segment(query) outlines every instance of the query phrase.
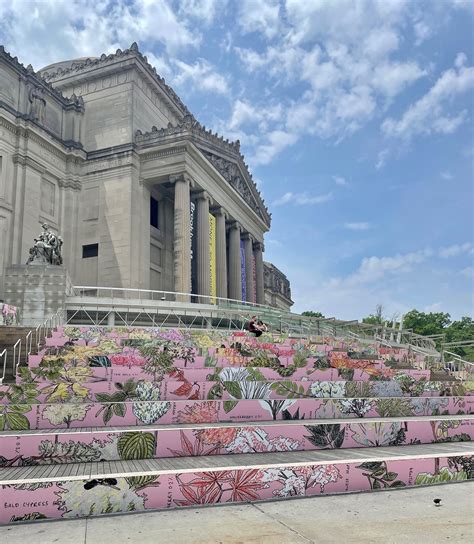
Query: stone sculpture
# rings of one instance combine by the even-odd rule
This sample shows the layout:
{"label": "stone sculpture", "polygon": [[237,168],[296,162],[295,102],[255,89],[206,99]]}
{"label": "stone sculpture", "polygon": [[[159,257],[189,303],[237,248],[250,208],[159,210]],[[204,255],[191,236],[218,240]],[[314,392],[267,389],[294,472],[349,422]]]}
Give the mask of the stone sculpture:
{"label": "stone sculpture", "polygon": [[63,242],[62,238],[49,230],[49,226],[45,223],[42,225],[43,231],[38,237],[34,239],[34,246],[29,251],[30,255],[26,264],[28,265],[33,264],[38,264],[61,265],[63,262],[61,251]]}
{"label": "stone sculpture", "polygon": [[31,119],[40,123],[44,122],[45,111],[46,105],[46,101],[44,97],[44,90],[39,87],[35,87],[30,89],[28,98],[30,103],[30,115]]}

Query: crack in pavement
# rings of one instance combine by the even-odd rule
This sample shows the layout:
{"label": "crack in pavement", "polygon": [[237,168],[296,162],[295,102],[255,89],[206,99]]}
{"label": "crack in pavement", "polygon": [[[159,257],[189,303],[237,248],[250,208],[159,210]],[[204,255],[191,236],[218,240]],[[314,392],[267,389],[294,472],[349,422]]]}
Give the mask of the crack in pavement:
{"label": "crack in pavement", "polygon": [[311,544],[317,544],[312,540],[308,538],[295,529],[283,522],[279,519],[266,512],[256,504],[252,503],[251,504],[251,505],[266,516],[277,522],[294,533],[298,536],[303,539],[307,542]]}

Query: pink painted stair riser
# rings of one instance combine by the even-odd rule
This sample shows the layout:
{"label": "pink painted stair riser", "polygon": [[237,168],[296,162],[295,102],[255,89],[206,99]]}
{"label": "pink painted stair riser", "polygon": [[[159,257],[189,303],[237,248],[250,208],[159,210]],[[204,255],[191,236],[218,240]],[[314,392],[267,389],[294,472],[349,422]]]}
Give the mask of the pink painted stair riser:
{"label": "pink painted stair riser", "polygon": [[318,424],[302,421],[297,424],[282,424],[255,426],[205,427],[191,428],[187,425],[156,430],[152,428],[134,431],[133,427],[122,432],[105,431],[38,434],[2,435],[0,441],[0,455],[3,459],[3,466],[22,466],[27,465],[108,461],[121,460],[120,450],[121,436],[125,441],[132,435],[145,435],[143,439],[153,445],[153,453],[145,458],[187,457],[191,456],[298,451],[343,448],[359,448],[385,446],[466,441],[474,439],[474,420],[447,419],[431,420],[408,420],[389,422],[378,422],[366,421],[346,423],[345,422]]}
{"label": "pink painted stair riser", "polygon": [[[67,403],[20,405],[22,404],[0,405],[3,414],[4,430],[13,430],[125,426],[176,423],[251,422],[291,419],[320,419],[389,417],[400,415],[400,411],[408,416],[448,414],[471,414],[474,407],[474,397],[419,397],[421,398],[351,399],[248,400],[232,401],[143,401],[106,403],[88,402],[72,404]],[[11,420],[15,425],[13,429],[8,425]],[[154,394],[150,388],[147,394]],[[15,415],[8,417],[9,412]]]}
{"label": "pink painted stair riser", "polygon": [[117,477],[107,480],[65,479],[64,481],[2,486],[0,490],[1,505],[0,524],[41,519],[79,518],[114,513],[137,512],[158,509],[166,509],[188,506],[194,507],[207,504],[222,504],[349,492],[423,485],[445,481],[462,481],[468,478],[465,468],[472,461],[472,457],[461,457],[414,458],[399,460],[321,464],[293,467],[289,466],[252,469],[162,474],[143,479]]}
{"label": "pink painted stair riser", "polygon": [[[344,369],[332,368],[323,369],[299,368],[290,376],[282,376],[276,371],[269,368],[262,367],[258,370],[265,378],[274,381],[292,380],[296,381],[301,379],[331,381],[344,381],[349,378],[344,378]],[[142,367],[134,365],[135,359],[130,358],[130,366],[113,364],[108,369],[104,368],[91,367],[91,381],[98,378],[113,380],[118,378],[125,379],[131,378],[136,379],[151,379],[151,374],[145,374]],[[181,368],[180,378],[176,376],[176,372],[164,376],[164,381],[180,381],[185,380],[193,382],[198,381],[206,381],[207,377],[230,366],[197,368],[191,367]],[[430,378],[430,370],[405,369],[400,371],[389,369],[380,369],[380,373],[389,378],[402,374],[413,378],[417,380]],[[362,369],[354,368],[351,380],[356,381],[370,381],[373,372]],[[29,368],[38,367],[39,362]],[[21,383],[19,376],[16,382]]]}
{"label": "pink painted stair riser", "polygon": [[[195,400],[218,399],[227,400],[250,399],[324,398],[343,398],[357,396],[362,398],[371,397],[385,398],[390,397],[417,397],[466,396],[474,395],[473,383],[455,384],[444,382],[420,382],[418,390],[404,390],[394,381],[376,381],[372,382],[360,381],[288,381],[230,381],[218,382],[214,381],[196,382],[169,381],[157,382],[154,387],[159,389],[159,400]],[[122,389],[128,378],[119,373],[107,376],[101,381],[81,382],[81,395],[65,399],[59,396],[54,398],[51,392],[55,386],[45,381],[34,382],[37,392],[36,401],[41,403],[58,402],[81,402],[85,400],[105,401],[99,397],[102,393],[113,394]],[[8,386],[0,386],[0,394],[12,392],[12,388]],[[9,399],[7,395],[0,399],[0,404],[9,404]],[[143,375],[142,381],[150,383],[148,375]]]}

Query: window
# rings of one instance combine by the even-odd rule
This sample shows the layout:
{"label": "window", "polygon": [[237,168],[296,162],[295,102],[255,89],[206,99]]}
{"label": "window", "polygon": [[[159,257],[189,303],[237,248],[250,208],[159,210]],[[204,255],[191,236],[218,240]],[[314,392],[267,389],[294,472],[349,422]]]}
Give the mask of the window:
{"label": "window", "polygon": [[82,248],[82,258],[86,258],[97,257],[98,255],[98,245],[97,243],[95,244],[83,245]]}
{"label": "window", "polygon": [[150,197],[150,225],[158,229],[159,227],[158,205],[158,201],[154,198]]}

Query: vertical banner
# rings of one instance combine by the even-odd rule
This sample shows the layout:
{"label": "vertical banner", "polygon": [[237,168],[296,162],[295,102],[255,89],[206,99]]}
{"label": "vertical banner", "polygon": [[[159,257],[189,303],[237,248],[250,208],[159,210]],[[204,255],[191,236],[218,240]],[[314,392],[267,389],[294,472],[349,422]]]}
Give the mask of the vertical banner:
{"label": "vertical banner", "polygon": [[190,206],[190,230],[191,252],[191,278],[190,293],[197,293],[197,288],[196,283],[197,279],[196,268],[196,261],[195,257],[196,253],[196,247],[195,224],[195,203],[191,201]]}
{"label": "vertical banner", "polygon": [[210,292],[211,298],[210,300],[211,304],[216,304],[217,287],[216,268],[216,219],[210,212],[209,217],[209,242],[210,264]]}
{"label": "vertical banner", "polygon": [[240,240],[241,265],[241,269],[242,289],[242,299],[244,302],[247,298],[246,287],[246,263],[244,245],[244,241]]}
{"label": "vertical banner", "polygon": [[252,269],[253,279],[252,286],[253,288],[252,299],[255,304],[257,301],[256,286],[257,282],[256,267],[256,259],[254,254],[252,254]]}

